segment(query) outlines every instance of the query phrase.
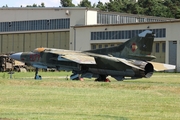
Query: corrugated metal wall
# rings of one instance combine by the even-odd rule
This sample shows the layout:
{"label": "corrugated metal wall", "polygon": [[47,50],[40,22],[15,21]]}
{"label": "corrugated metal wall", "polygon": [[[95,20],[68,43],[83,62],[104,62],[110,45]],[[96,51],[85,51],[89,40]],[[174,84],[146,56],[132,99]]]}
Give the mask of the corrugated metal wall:
{"label": "corrugated metal wall", "polygon": [[[157,58],[152,61],[158,62],[165,63],[165,50],[163,50],[163,44],[165,44],[165,42],[161,42],[157,41],[153,43],[152,54],[153,55]],[[159,44],[158,46],[157,48],[157,44]]]}
{"label": "corrugated metal wall", "polygon": [[19,51],[31,51],[38,47],[45,47],[56,48],[65,49],[69,49],[69,32],[45,32],[43,33],[30,33],[12,34],[1,34],[0,37],[0,53],[21,52]]}
{"label": "corrugated metal wall", "polygon": [[[8,50],[11,46],[8,45],[8,42],[11,40],[8,40],[8,35],[2,35],[2,39],[1,43],[2,47],[2,51],[3,53],[7,51],[8,51]],[[8,49],[8,47],[9,47],[9,48]]]}

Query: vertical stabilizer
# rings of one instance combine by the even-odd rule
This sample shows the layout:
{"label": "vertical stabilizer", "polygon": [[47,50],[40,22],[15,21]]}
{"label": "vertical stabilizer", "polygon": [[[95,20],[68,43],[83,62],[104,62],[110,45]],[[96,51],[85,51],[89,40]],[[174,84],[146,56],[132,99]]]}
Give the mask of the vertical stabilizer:
{"label": "vertical stabilizer", "polygon": [[145,31],[139,34],[135,37],[130,39],[120,46],[119,45],[119,50],[121,49],[120,55],[121,57],[137,59],[142,60],[149,60],[156,59],[154,58],[156,57],[151,55],[153,43],[154,41],[154,36],[155,36],[153,32],[148,30]]}
{"label": "vertical stabilizer", "polygon": [[153,32],[148,30],[146,30],[141,33],[137,35],[137,36],[130,39],[124,43],[118,46],[117,46],[106,48],[97,49],[93,50],[86,51],[84,52],[98,53],[96,54],[110,55],[116,57],[127,58],[131,59],[144,60],[149,60],[156,59],[154,58],[156,57],[151,55],[153,43],[154,41],[154,36],[155,36]]}

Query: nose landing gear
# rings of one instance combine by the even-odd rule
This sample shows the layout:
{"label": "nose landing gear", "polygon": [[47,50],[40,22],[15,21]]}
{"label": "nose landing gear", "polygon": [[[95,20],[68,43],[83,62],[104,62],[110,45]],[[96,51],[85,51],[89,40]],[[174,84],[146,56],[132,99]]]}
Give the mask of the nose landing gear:
{"label": "nose landing gear", "polygon": [[42,79],[41,75],[38,75],[38,68],[36,68],[35,71],[35,75],[34,79],[37,80],[41,80]]}

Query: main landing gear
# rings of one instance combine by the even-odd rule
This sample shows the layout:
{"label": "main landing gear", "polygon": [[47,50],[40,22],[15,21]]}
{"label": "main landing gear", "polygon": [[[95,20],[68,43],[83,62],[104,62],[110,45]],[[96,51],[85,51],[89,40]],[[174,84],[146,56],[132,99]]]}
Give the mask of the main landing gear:
{"label": "main landing gear", "polygon": [[111,82],[107,77],[106,75],[99,75],[99,76],[96,80],[95,78],[95,82]]}
{"label": "main landing gear", "polygon": [[40,75],[38,75],[38,68],[36,68],[35,71],[35,75],[34,79],[39,80],[41,80],[42,79]]}

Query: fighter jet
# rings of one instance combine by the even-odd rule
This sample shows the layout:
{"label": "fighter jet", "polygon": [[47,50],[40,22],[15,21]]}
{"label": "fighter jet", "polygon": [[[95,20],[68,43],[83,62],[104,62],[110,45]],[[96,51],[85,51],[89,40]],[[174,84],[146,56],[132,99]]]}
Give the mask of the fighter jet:
{"label": "fighter jet", "polygon": [[123,81],[125,77],[129,77],[134,79],[139,78],[144,78],[142,77],[148,78],[152,76],[154,71],[160,71],[176,69],[174,65],[165,64],[150,61],[156,58],[155,56],[151,55],[153,42],[155,35],[152,31],[147,30],[130,39],[120,45],[107,48],[96,49],[85,51],[76,51],[60,49],[50,48],[37,48],[31,52],[20,52],[10,55],[10,57],[16,60],[23,62],[36,68],[35,77],[33,78],[37,79],[41,77],[38,74],[38,69],[41,68],[45,69],[50,68],[54,68],[58,70],[72,71],[71,79],[88,78],[92,78],[92,77],[96,78],[95,81],[108,81],[107,77],[110,76],[114,78],[119,81]]}

